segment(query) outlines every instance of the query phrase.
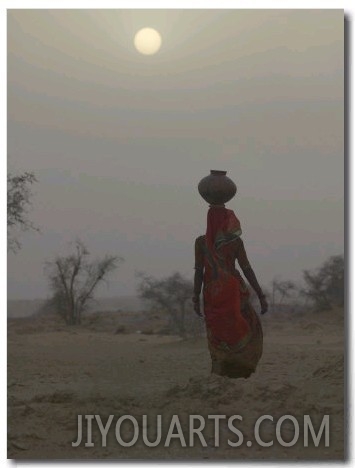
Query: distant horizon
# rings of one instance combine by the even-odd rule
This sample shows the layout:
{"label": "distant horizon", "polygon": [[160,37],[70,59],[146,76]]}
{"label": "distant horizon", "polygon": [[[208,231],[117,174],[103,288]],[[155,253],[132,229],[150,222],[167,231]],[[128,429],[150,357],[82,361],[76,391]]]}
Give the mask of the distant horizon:
{"label": "distant horizon", "polygon": [[[139,295],[130,294],[126,294],[128,295],[123,295],[103,296],[95,296],[93,300],[93,301],[98,300],[123,299],[121,298],[135,298],[139,299]],[[31,301],[42,300],[46,300],[49,298],[47,297],[38,297],[34,298],[7,298],[8,301]]]}
{"label": "distant horizon", "polygon": [[[95,295],[94,300],[108,300],[112,299],[135,298],[144,301],[144,300],[140,298],[138,292],[126,293],[117,293],[108,294],[104,295]],[[7,301],[27,301],[44,300],[48,300],[50,296],[50,291],[48,290],[47,296],[27,297],[7,297]],[[298,280],[293,278],[275,277],[271,279],[269,283],[262,285],[265,290],[270,293],[270,287],[272,284],[273,279],[282,280],[289,280],[294,281],[297,287],[302,286],[303,282],[303,277],[301,276]],[[309,269],[312,271],[316,271],[321,266],[323,262],[314,268]],[[102,294],[102,287],[107,288],[107,285],[102,285],[97,289],[101,289],[101,294]],[[344,252],[340,252],[333,255],[342,255],[344,258]],[[193,277],[191,274],[190,280],[193,281]],[[323,260],[325,261],[331,256],[329,256]]]}

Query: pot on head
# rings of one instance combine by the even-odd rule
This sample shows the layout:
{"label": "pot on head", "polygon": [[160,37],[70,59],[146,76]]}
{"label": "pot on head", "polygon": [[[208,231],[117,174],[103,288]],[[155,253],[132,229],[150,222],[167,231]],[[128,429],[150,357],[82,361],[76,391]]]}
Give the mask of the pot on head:
{"label": "pot on head", "polygon": [[211,170],[209,175],[205,177],[199,182],[198,186],[198,190],[201,196],[205,201],[211,205],[223,205],[232,199],[235,195],[237,191],[237,188],[235,184],[230,178],[226,176],[227,171]]}

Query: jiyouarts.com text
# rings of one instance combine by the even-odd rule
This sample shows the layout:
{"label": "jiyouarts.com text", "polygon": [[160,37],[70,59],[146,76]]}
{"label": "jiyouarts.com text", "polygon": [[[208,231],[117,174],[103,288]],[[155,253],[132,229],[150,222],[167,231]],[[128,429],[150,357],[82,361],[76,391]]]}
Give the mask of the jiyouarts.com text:
{"label": "jiyouarts.com text", "polygon": [[224,437],[223,441],[231,447],[251,446],[270,447],[277,443],[284,447],[292,447],[299,441],[304,447],[313,446],[329,447],[330,440],[330,419],[329,415],[320,416],[315,423],[309,414],[298,418],[291,415],[284,415],[277,418],[270,415],[263,415],[258,418],[253,425],[252,436],[247,438],[243,431],[243,417],[239,415],[228,416],[215,414],[206,416],[196,415],[190,415],[187,421],[182,422],[178,415],[174,415],[167,421],[162,419],[162,415],[151,416],[143,415],[139,417],[128,415],[102,417],[96,414],[83,415],[79,414],[77,418],[77,433],[76,440],[72,442],[72,447],[92,447],[96,446],[107,447],[110,434],[110,440],[123,447],[132,447],[140,441],[147,447],[169,447],[171,443],[177,443],[184,447],[193,447],[198,444],[203,447],[212,446],[217,447],[221,446],[221,433]]}

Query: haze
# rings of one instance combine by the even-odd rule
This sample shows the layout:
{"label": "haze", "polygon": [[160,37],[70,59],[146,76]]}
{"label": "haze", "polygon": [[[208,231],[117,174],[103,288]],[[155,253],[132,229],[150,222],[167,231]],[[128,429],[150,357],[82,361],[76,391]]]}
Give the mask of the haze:
{"label": "haze", "polygon": [[[328,256],[343,253],[344,89],[344,16],[342,10],[8,10],[8,170],[14,172],[32,171],[38,176],[30,219],[41,228],[41,233],[30,232],[21,235],[22,250],[8,256],[8,297],[12,299],[46,297],[48,290],[42,263],[56,254],[68,251],[68,242],[81,238],[95,256],[111,253],[124,256],[125,262],[100,291],[101,297],[135,294],[137,269],[161,277],[176,271],[193,278],[193,239],[205,231],[207,205],[197,193],[197,182],[212,169],[226,170],[238,187],[238,194],[228,205],[240,217],[247,253],[261,284],[268,285],[274,277],[301,281],[303,269],[317,268]],[[156,28],[162,36],[162,47],[155,56],[143,56],[134,49],[133,36],[142,27]]]}

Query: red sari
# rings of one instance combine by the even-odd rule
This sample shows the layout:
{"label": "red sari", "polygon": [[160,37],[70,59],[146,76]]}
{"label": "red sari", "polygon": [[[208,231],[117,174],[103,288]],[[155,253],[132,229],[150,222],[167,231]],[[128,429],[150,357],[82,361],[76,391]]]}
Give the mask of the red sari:
{"label": "red sari", "polygon": [[243,243],[240,238],[241,230],[239,221],[232,210],[213,206],[208,211],[206,236],[199,237],[196,241],[196,268],[204,268],[203,287],[203,302],[209,349],[212,360],[212,372],[221,375],[225,375],[232,378],[243,377],[249,377],[253,373],[262,354],[263,336],[260,322],[249,300],[249,291],[239,272],[235,268],[235,258],[241,267],[249,266]]}

